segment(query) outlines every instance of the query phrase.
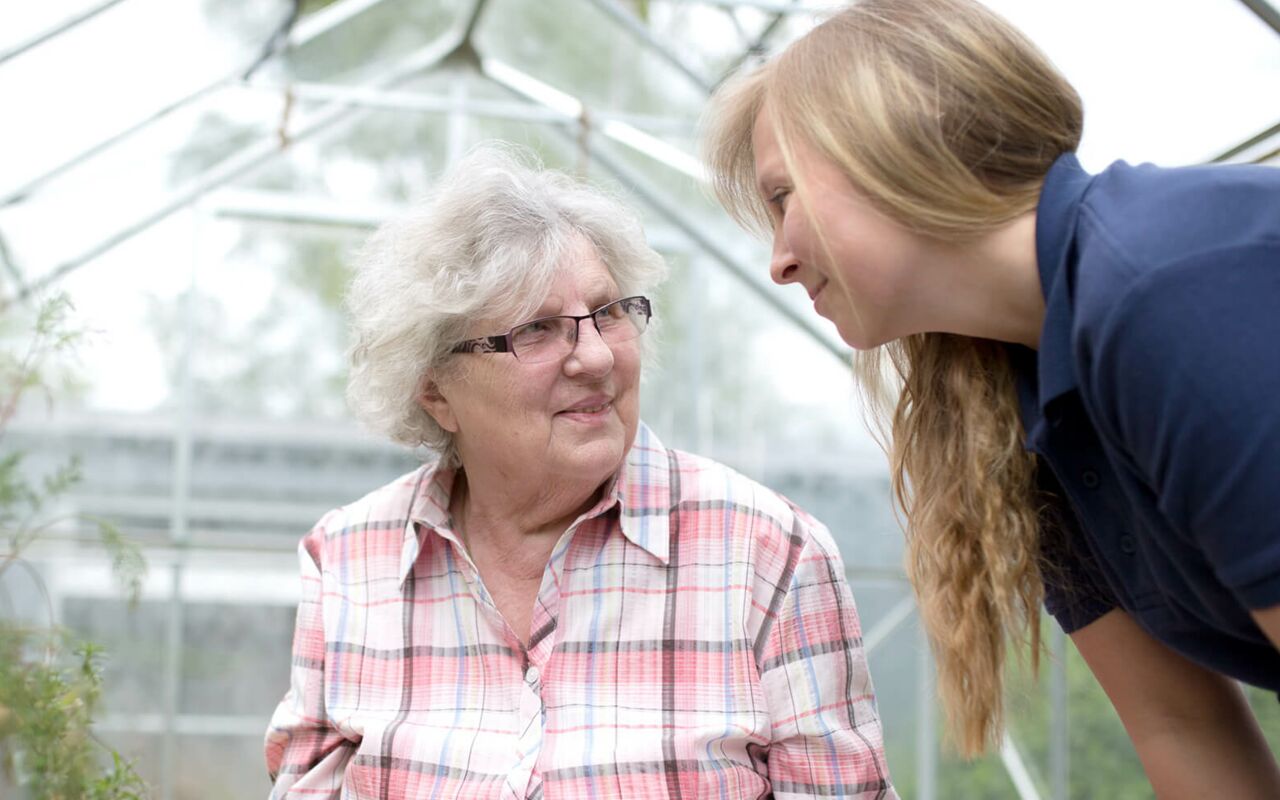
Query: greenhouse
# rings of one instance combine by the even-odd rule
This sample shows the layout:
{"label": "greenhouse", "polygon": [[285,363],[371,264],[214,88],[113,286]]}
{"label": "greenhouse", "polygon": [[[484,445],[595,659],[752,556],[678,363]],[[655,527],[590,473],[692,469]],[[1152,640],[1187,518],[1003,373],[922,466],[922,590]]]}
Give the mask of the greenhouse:
{"label": "greenhouse", "polygon": [[[670,274],[651,299],[658,324],[640,387],[641,417],[669,446],[715,459],[789,498],[832,530],[855,598],[894,784],[902,798],[1143,798],[1155,796],[1122,724],[1075,649],[1047,616],[1039,679],[1024,665],[1008,688],[1008,730],[998,750],[967,762],[947,745],[932,662],[903,566],[903,538],[885,457],[866,424],[846,345],[833,324],[812,314],[803,290],[770,281],[770,245],[739,228],[714,199],[700,155],[700,124],[711,94],[730,73],[780,52],[834,9],[810,0],[305,0],[247,3],[224,0],[60,0],[6,5],[0,17],[0,331],[4,344],[0,424],[0,510],[6,559],[0,570],[0,615],[23,626],[64,628],[101,646],[102,690],[92,729],[98,740],[130,761],[159,800],[266,797],[271,791],[262,745],[272,713],[288,689],[299,580],[298,542],[324,514],[419,466],[426,456],[363,431],[345,404],[349,341],[343,301],[354,255],[380,223],[430,195],[440,174],[480,143],[498,139],[525,147],[544,163],[620,195],[636,210]],[[1080,162],[1094,172],[1117,160],[1173,166],[1207,163],[1280,164],[1280,10],[1272,0],[984,0],[1037,43],[1082,94],[1086,116]],[[1280,710],[1273,695],[1251,688],[1248,695],[1274,753],[1280,751]],[[33,766],[5,756],[0,796]]]}

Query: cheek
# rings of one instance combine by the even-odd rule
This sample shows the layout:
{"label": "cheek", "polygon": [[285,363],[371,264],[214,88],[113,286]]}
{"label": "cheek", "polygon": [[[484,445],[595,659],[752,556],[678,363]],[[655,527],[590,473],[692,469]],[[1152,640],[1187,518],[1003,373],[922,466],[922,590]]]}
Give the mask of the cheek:
{"label": "cheek", "polygon": [[633,345],[618,353],[615,357],[615,374],[619,377],[620,389],[633,397],[637,395],[641,371],[641,362],[640,349],[638,345]]}
{"label": "cheek", "polygon": [[783,230],[787,245],[798,260],[812,264],[826,264],[834,259],[838,262],[841,256],[837,241],[833,239],[833,231],[838,233],[839,229],[831,224],[831,220],[824,217],[820,210],[816,216],[803,210],[797,202],[784,219]]}
{"label": "cheek", "polygon": [[509,425],[528,426],[530,421],[547,415],[551,393],[551,383],[542,374],[529,374],[519,381],[504,381],[492,387],[488,393],[489,401],[486,409],[490,417],[496,420],[497,425]]}
{"label": "cheek", "polygon": [[807,259],[810,254],[809,247],[810,238],[808,221],[800,210],[797,208],[786,214],[779,229],[779,235],[796,258]]}

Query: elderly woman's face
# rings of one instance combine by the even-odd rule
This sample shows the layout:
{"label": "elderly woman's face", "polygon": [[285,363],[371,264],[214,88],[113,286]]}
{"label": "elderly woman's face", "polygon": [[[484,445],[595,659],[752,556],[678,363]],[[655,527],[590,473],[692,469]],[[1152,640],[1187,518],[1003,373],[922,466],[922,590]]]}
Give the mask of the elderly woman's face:
{"label": "elderly woman's face", "polygon": [[[565,357],[545,362],[525,363],[508,354],[463,354],[455,357],[471,360],[453,381],[445,378],[438,383],[440,398],[426,409],[453,434],[464,466],[468,471],[484,469],[511,481],[538,484],[553,476],[584,481],[602,481],[620,466],[635,435],[638,422],[639,339],[607,345],[589,319],[581,322],[576,347]],[[594,248],[586,243],[561,266],[547,297],[534,316],[586,314],[620,297],[619,290]],[[523,320],[507,320],[475,333],[490,335]]]}

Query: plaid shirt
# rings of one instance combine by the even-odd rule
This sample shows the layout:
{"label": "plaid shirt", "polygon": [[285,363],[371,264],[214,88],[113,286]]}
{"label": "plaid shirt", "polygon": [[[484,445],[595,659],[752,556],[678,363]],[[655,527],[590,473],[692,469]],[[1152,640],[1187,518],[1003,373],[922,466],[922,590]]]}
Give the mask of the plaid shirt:
{"label": "plaid shirt", "polygon": [[717,463],[665,448],[643,424],[625,462],[596,505],[571,525],[552,551],[538,595],[527,647],[507,627],[452,527],[448,507],[454,472],[428,465],[323,518],[300,545],[303,587],[294,642],[292,686],[273,716],[265,741],[274,798],[700,798],[893,797],[857,613],[834,542],[825,527],[778,495]]}

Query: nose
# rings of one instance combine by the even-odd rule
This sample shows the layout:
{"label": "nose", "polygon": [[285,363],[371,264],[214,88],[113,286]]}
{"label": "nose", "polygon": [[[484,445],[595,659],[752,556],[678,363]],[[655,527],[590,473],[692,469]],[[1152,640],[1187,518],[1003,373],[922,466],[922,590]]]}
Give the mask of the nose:
{"label": "nose", "polygon": [[565,372],[570,375],[604,376],[611,370],[614,362],[614,354],[609,344],[604,341],[595,323],[589,319],[578,320],[577,333],[573,348],[565,362]]}
{"label": "nose", "polygon": [[770,276],[777,284],[784,285],[796,281],[799,268],[799,263],[788,244],[786,236],[781,230],[776,230],[775,234],[770,266]]}

